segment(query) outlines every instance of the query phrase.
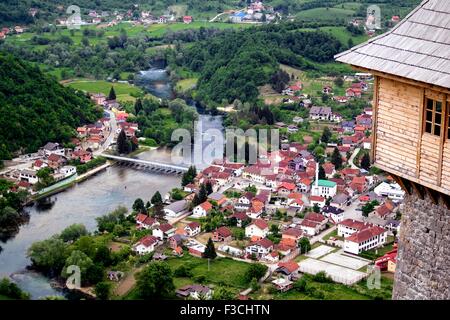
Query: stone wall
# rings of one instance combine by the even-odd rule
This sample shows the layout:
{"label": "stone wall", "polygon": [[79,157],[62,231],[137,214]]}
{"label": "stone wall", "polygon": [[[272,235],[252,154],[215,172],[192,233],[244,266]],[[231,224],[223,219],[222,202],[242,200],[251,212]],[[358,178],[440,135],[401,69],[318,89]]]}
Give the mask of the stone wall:
{"label": "stone wall", "polygon": [[421,199],[416,195],[411,195],[406,197],[404,204],[401,229],[399,239],[399,246],[393,295],[393,299],[430,299],[434,300],[443,299],[450,299],[450,212],[445,205],[435,205],[430,198]]}

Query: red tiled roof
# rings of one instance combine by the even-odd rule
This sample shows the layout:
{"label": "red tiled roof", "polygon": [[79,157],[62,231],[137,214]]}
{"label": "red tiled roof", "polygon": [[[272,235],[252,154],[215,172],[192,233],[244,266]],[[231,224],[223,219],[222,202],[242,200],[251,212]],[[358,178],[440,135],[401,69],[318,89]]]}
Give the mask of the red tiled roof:
{"label": "red tiled roof", "polygon": [[160,225],[159,229],[163,231],[164,232],[166,232],[174,228],[173,227],[171,224],[166,223],[161,225]]}
{"label": "red tiled roof", "polygon": [[321,223],[322,222],[326,219],[322,214],[311,212],[306,215],[304,219],[307,220],[308,220]]}
{"label": "red tiled roof", "polygon": [[320,196],[310,196],[310,201],[320,202],[324,202],[325,200],[325,198]]}
{"label": "red tiled roof", "polygon": [[372,227],[364,229],[360,231],[355,233],[345,239],[348,241],[359,243],[365,241],[382,234],[386,232],[386,230],[380,227],[376,226],[372,226]]}
{"label": "red tiled roof", "polygon": [[159,240],[155,237],[151,235],[147,235],[149,236],[146,236],[139,241],[139,243],[147,247],[148,247],[152,245],[157,243],[158,241]]}
{"label": "red tiled roof", "polygon": [[227,227],[223,226],[219,228],[216,231],[219,236],[226,238],[232,235],[232,233]]}
{"label": "red tiled roof", "polygon": [[278,189],[283,188],[287,189],[288,190],[294,190],[296,187],[294,183],[284,182],[282,182],[280,186],[279,185]]}
{"label": "red tiled roof", "polygon": [[354,229],[359,230],[360,230],[374,226],[373,224],[360,221],[352,219],[347,219],[343,221],[338,224]]}
{"label": "red tiled roof", "polygon": [[259,229],[263,230],[267,228],[268,228],[268,226],[267,222],[261,219],[256,219],[251,223],[253,224],[259,228]]}
{"label": "red tiled roof", "polygon": [[283,232],[282,235],[282,236],[287,235],[287,236],[300,237],[303,233],[304,232],[300,229],[296,228],[289,228]]}
{"label": "red tiled roof", "polygon": [[210,202],[206,201],[202,203],[199,206],[203,208],[206,211],[208,211],[212,209],[212,204]]}
{"label": "red tiled roof", "polygon": [[273,246],[273,242],[270,240],[266,238],[263,238],[261,239],[256,243],[265,248],[271,248],[269,247]]}
{"label": "red tiled roof", "polygon": [[196,228],[200,227],[200,223],[199,223],[195,221],[190,223],[187,225],[191,230],[197,229]]}
{"label": "red tiled roof", "polygon": [[282,262],[278,263],[278,267],[280,268],[284,268],[290,273],[292,273],[298,270],[299,266],[296,262],[291,260],[291,261],[286,262]]}

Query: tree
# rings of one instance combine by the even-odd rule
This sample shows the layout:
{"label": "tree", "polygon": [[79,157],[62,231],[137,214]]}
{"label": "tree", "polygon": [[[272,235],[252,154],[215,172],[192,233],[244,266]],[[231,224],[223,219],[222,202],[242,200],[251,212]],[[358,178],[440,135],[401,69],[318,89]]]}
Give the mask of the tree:
{"label": "tree", "polygon": [[78,250],[74,250],[66,260],[65,265],[62,271],[61,275],[65,278],[67,278],[72,274],[70,270],[68,270],[69,266],[75,265],[76,266],[80,268],[81,274],[81,282],[84,284],[88,283],[87,278],[88,271],[94,264],[91,258],[90,258],[83,252]]}
{"label": "tree", "polygon": [[324,128],[320,141],[324,143],[328,143],[330,140],[332,136],[332,134],[328,126]]}
{"label": "tree", "polygon": [[265,265],[258,263],[254,263],[250,264],[247,270],[244,275],[244,279],[247,284],[249,284],[254,278],[259,279],[260,279],[266,274],[268,267]]}
{"label": "tree", "polygon": [[32,244],[27,253],[32,262],[34,267],[43,272],[51,274],[58,273],[63,267],[66,261],[68,254],[68,249],[66,244],[59,238],[54,237],[43,241],[36,242]]}
{"label": "tree", "polygon": [[137,198],[134,202],[132,208],[135,212],[140,213],[146,213],[146,210],[144,202],[141,198]]}
{"label": "tree", "polygon": [[335,147],[332,154],[331,159],[331,163],[333,163],[335,167],[336,170],[340,169],[342,166],[342,158],[340,153],[337,147]]}
{"label": "tree", "polygon": [[81,224],[73,224],[65,229],[61,232],[60,237],[64,242],[74,241],[83,236],[87,235],[88,233],[85,226]]}
{"label": "tree", "polygon": [[207,181],[205,186],[207,195],[211,195],[209,194],[213,193],[213,189],[212,184],[209,180]]}
{"label": "tree", "polygon": [[212,298],[214,300],[233,300],[235,299],[235,295],[232,290],[227,287],[220,285],[221,286],[217,286],[214,290]]}
{"label": "tree", "polygon": [[184,173],[182,177],[182,186],[184,186],[188,184],[193,183],[194,179],[195,178],[197,174],[196,167],[194,166],[190,166],[187,172]]}
{"label": "tree", "polygon": [[139,97],[138,100],[137,98],[134,106],[135,112],[136,117],[143,109],[142,101]]}
{"label": "tree", "polygon": [[98,299],[103,300],[108,300],[110,296],[111,286],[111,284],[105,281],[101,281],[103,282],[98,282],[95,286],[94,291]]}
{"label": "tree", "polygon": [[126,134],[124,130],[121,130],[118,136],[117,141],[117,152],[120,154],[126,154],[130,152],[130,145],[126,136]]}
{"label": "tree", "polygon": [[162,197],[159,191],[156,191],[152,197],[151,200],[151,204],[155,205],[157,204],[161,204],[163,203],[162,198]]}
{"label": "tree", "polygon": [[165,215],[164,208],[162,204],[163,203],[156,203],[153,207],[153,217],[159,220],[165,220]]}
{"label": "tree", "polygon": [[214,244],[211,238],[209,238],[209,239],[206,246],[205,250],[202,255],[203,258],[214,259],[218,256],[217,255],[215,249]]}
{"label": "tree", "polygon": [[154,300],[168,298],[173,294],[175,287],[173,281],[173,274],[171,269],[167,263],[161,262],[153,262],[136,275],[136,290],[140,298],[146,299],[150,299]]}
{"label": "tree", "polygon": [[111,87],[108,97],[108,100],[116,100],[116,94],[114,88],[115,87]]}
{"label": "tree", "polygon": [[27,300],[30,298],[28,294],[22,291],[16,284],[12,282],[7,278],[4,278],[0,280],[0,296],[2,296],[10,299],[21,300]]}
{"label": "tree", "polygon": [[94,262],[97,263],[104,265],[102,266],[107,266],[111,265],[112,261],[111,252],[109,248],[105,245],[102,245],[97,248],[97,249],[94,256]]}
{"label": "tree", "polygon": [[311,245],[309,239],[305,237],[302,237],[299,242],[298,245],[302,254],[309,252],[311,249]]}
{"label": "tree", "polygon": [[370,157],[368,153],[364,153],[364,155],[362,156],[360,164],[362,168],[366,170],[370,170],[371,162]]}
{"label": "tree", "polygon": [[334,84],[339,87],[342,87],[344,85],[344,81],[342,77],[340,76],[338,77],[336,77],[335,81],[334,79]]}
{"label": "tree", "polygon": [[313,212],[318,213],[320,212],[320,208],[316,202],[313,207]]}
{"label": "tree", "polygon": [[318,175],[319,179],[323,180],[326,179],[326,174],[324,169],[320,164],[319,166],[319,170]]}
{"label": "tree", "polygon": [[208,194],[207,191],[205,184],[201,184],[200,189],[198,195],[199,203],[202,203],[206,201],[207,199]]}

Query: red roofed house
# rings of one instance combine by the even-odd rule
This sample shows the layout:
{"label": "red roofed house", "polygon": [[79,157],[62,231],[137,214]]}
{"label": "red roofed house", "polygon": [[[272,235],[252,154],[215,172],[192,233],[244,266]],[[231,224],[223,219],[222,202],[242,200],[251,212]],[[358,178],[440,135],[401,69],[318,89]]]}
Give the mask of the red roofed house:
{"label": "red roofed house", "polygon": [[324,197],[320,196],[310,196],[309,201],[310,199],[310,206],[313,207],[317,204],[319,208],[322,208],[326,203],[326,199]]}
{"label": "red roofed house", "polygon": [[333,177],[336,172],[334,164],[330,163],[332,162],[327,162],[322,165],[322,166],[325,172],[327,178],[329,178]]}
{"label": "red roofed house", "polygon": [[221,227],[220,227],[214,231],[212,240],[218,242],[228,242],[232,240],[232,233],[227,227],[223,226]]}
{"label": "red roofed house", "polygon": [[383,228],[376,226],[370,226],[372,227],[365,228],[360,231],[354,233],[348,237],[344,238],[344,251],[349,253],[356,254],[372,249],[377,248],[381,246],[386,243],[387,237],[387,231]]}
{"label": "red roofed house", "polygon": [[246,252],[249,256],[254,255],[258,258],[265,256],[270,253],[273,249],[274,245],[272,241],[266,238],[262,238],[256,242],[251,243],[250,245],[245,248]]}
{"label": "red roofed house", "polygon": [[192,217],[198,218],[205,217],[207,216],[212,209],[213,207],[211,203],[207,201],[206,201],[201,204],[197,206],[193,209],[193,212]]}
{"label": "red roofed house", "polygon": [[296,186],[294,183],[282,182],[278,188],[277,190],[278,196],[285,197],[286,197],[293,192],[297,191],[296,190]]}
{"label": "red roofed house", "polygon": [[375,214],[381,218],[383,218],[383,219],[393,211],[394,207],[393,203],[391,201],[387,200],[385,203],[380,206],[375,210]]}
{"label": "red roofed house", "polygon": [[363,176],[359,177],[353,177],[352,181],[350,185],[350,188],[356,192],[360,193],[360,194],[365,192],[367,188],[366,180],[367,179]]}
{"label": "red roofed house", "polygon": [[261,219],[255,219],[254,221],[245,228],[245,236],[251,238],[251,237],[256,236],[260,238],[262,238],[266,237],[269,231],[269,227],[266,221],[265,221]]}
{"label": "red roofed house", "polygon": [[298,277],[299,265],[295,261],[291,260],[292,261],[284,262],[279,262],[278,264],[278,268],[274,271],[279,274],[284,278],[288,280],[293,280],[297,278]]}
{"label": "red roofed house", "polygon": [[393,250],[388,252],[383,256],[375,260],[375,266],[379,268],[382,271],[387,271],[393,273],[395,272],[397,256],[397,251],[398,249],[396,244],[395,243]]}
{"label": "red roofed house", "polygon": [[338,236],[341,237],[347,237],[351,235],[356,232],[360,231],[366,228],[374,226],[373,224],[352,219],[346,219],[338,224]]}
{"label": "red roofed house", "polygon": [[313,236],[317,234],[321,231],[325,229],[328,221],[328,219],[321,214],[315,213],[310,213],[305,216],[305,217],[300,225],[301,230],[310,236]]}
{"label": "red roofed house", "polygon": [[66,163],[66,162],[65,158],[57,154],[53,153],[49,155],[47,161],[48,159],[48,166],[54,169],[56,169],[60,167],[62,165]]}
{"label": "red roofed house", "polygon": [[346,97],[350,97],[354,98],[352,97],[360,98],[361,96],[361,89],[355,88],[348,88],[346,91]]}
{"label": "red roofed house", "polygon": [[296,246],[297,245],[299,240],[303,237],[303,232],[301,229],[297,228],[289,228],[282,232],[282,238],[280,243],[282,243],[289,246],[290,245]]}
{"label": "red roofed house", "polygon": [[137,243],[133,246],[133,250],[139,254],[140,255],[144,255],[150,253],[154,251],[155,247],[158,243],[158,239],[155,236],[149,235],[143,238]]}
{"label": "red roofed house", "polygon": [[151,229],[160,225],[158,221],[157,220],[142,213],[140,213],[135,217],[137,229]]}
{"label": "red roofed house", "polygon": [[183,22],[186,24],[190,24],[193,20],[192,16],[184,16],[183,18]]}
{"label": "red roofed house", "polygon": [[192,222],[187,225],[186,225],[184,229],[187,233],[188,236],[192,237],[200,233],[201,231],[201,227],[200,223],[196,222]]}
{"label": "red roofed house", "polygon": [[250,219],[246,213],[244,212],[237,212],[230,216],[230,218],[235,218],[237,222],[237,227],[242,227],[244,222],[250,220]]}
{"label": "red roofed house", "polygon": [[90,161],[92,159],[92,155],[90,152],[83,150],[77,150],[72,153],[72,159],[76,160],[77,159],[82,163],[86,163]]}
{"label": "red roofed house", "polygon": [[175,234],[176,230],[171,224],[167,223],[161,225],[152,231],[153,236],[155,236],[161,240],[167,239]]}

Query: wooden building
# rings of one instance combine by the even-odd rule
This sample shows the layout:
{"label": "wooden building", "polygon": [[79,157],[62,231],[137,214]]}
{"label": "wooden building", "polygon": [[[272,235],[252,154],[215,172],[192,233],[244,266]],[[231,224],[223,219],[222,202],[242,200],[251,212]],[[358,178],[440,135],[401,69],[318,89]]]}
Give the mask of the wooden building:
{"label": "wooden building", "polygon": [[389,32],[368,41],[336,56],[337,60],[374,75],[375,79],[374,92],[372,158],[376,166],[390,173],[407,193],[402,211],[402,220],[399,239],[399,248],[396,263],[393,299],[450,299],[450,274],[448,270],[450,263],[450,86],[450,0],[423,0],[421,4]]}
{"label": "wooden building", "polygon": [[436,200],[439,195],[436,191],[444,195],[450,195],[450,19],[450,1],[434,0],[425,0],[399,24],[389,32],[351,49],[336,56],[337,61],[349,64],[360,70],[374,74],[375,78],[374,93],[372,157],[376,166],[394,175],[407,190],[414,188],[421,193],[430,192]]}

